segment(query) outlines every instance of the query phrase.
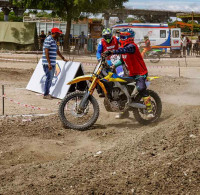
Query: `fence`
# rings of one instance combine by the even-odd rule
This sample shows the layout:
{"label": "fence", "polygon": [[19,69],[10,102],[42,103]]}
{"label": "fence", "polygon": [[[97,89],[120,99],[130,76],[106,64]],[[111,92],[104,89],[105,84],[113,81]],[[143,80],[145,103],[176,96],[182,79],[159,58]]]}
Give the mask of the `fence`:
{"label": "fence", "polygon": [[[84,42],[79,38],[70,38],[69,42],[70,52],[70,53],[77,54],[95,54],[97,49],[97,39],[95,38],[86,38],[85,37]],[[60,51],[64,51],[63,44],[63,39],[62,41],[58,40],[57,43],[60,49]],[[39,50],[42,50],[43,45],[40,43],[40,39],[38,37],[39,47],[40,45]]]}

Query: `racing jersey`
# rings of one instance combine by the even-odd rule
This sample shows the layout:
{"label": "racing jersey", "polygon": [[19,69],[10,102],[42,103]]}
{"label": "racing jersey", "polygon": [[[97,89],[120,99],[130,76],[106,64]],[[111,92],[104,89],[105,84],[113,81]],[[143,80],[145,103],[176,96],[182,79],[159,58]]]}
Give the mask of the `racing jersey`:
{"label": "racing jersey", "polygon": [[123,60],[129,72],[129,76],[144,75],[148,73],[148,71],[144,61],[140,53],[138,46],[133,42],[132,42],[118,49],[113,51],[113,54],[121,54]]}
{"label": "racing jersey", "polygon": [[[106,51],[109,50],[117,50],[119,46],[117,45],[119,44],[117,39],[114,35],[112,38],[112,41],[109,43],[108,43],[103,39],[102,38],[98,45],[97,51],[96,55],[98,61],[99,60],[101,59],[101,54]],[[109,61],[109,58],[108,59]]]}

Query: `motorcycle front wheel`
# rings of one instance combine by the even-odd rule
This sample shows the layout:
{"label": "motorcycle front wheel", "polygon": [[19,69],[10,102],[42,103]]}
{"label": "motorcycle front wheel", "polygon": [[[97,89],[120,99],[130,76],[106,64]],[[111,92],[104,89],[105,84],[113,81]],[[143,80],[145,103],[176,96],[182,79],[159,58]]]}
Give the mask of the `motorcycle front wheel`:
{"label": "motorcycle front wheel", "polygon": [[88,102],[86,106],[83,110],[80,111],[79,106],[80,103],[85,93],[85,92],[76,91],[67,95],[62,101],[60,104],[59,109],[59,117],[64,127],[67,128],[77,130],[85,130],[92,126],[96,121],[98,119],[99,113],[99,107],[98,103],[94,97],[93,96],[89,96]]}

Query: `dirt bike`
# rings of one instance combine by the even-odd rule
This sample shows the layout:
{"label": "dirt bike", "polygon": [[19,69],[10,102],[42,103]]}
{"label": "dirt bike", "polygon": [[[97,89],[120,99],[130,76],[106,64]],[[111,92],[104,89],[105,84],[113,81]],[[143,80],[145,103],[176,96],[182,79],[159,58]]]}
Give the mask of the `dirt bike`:
{"label": "dirt bike", "polygon": [[[152,110],[153,117],[148,118],[148,112],[144,103],[142,96],[138,93],[135,80],[131,77],[121,77],[116,74],[112,72],[106,61],[103,56],[100,61],[95,68],[94,72],[90,75],[79,76],[68,83],[68,85],[77,84],[84,81],[91,84],[84,91],[80,91],[75,89],[75,91],[70,93],[64,98],[60,104],[59,109],[59,117],[62,122],[64,127],[77,130],[85,130],[92,126],[97,120],[99,116],[99,105],[93,94],[98,84],[102,89],[105,95],[104,99],[104,103],[105,109],[109,112],[133,112],[134,117],[138,122],[142,124],[147,125],[158,120],[160,117],[162,110],[162,105],[161,100],[157,93],[151,90],[147,89],[151,98]],[[156,77],[148,77],[146,81],[146,85],[149,86],[151,80],[158,78]],[[101,73],[106,70],[108,75],[101,79],[100,77]]]}
{"label": "dirt bike", "polygon": [[[162,55],[162,51],[159,49],[151,49],[151,50],[146,52],[144,55],[144,59],[149,59],[150,61],[150,62],[154,63],[158,63],[160,60],[160,56]],[[138,46],[141,53],[143,50],[143,49],[139,43]]]}

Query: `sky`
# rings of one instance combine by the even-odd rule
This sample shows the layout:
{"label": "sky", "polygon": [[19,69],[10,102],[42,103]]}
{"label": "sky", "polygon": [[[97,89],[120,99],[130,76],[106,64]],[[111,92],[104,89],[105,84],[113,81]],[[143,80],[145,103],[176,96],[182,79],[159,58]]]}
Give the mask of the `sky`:
{"label": "sky", "polygon": [[124,6],[129,8],[132,9],[150,9],[163,10],[180,11],[189,12],[193,11],[196,12],[200,12],[200,0],[129,0],[129,2],[125,3]]}

